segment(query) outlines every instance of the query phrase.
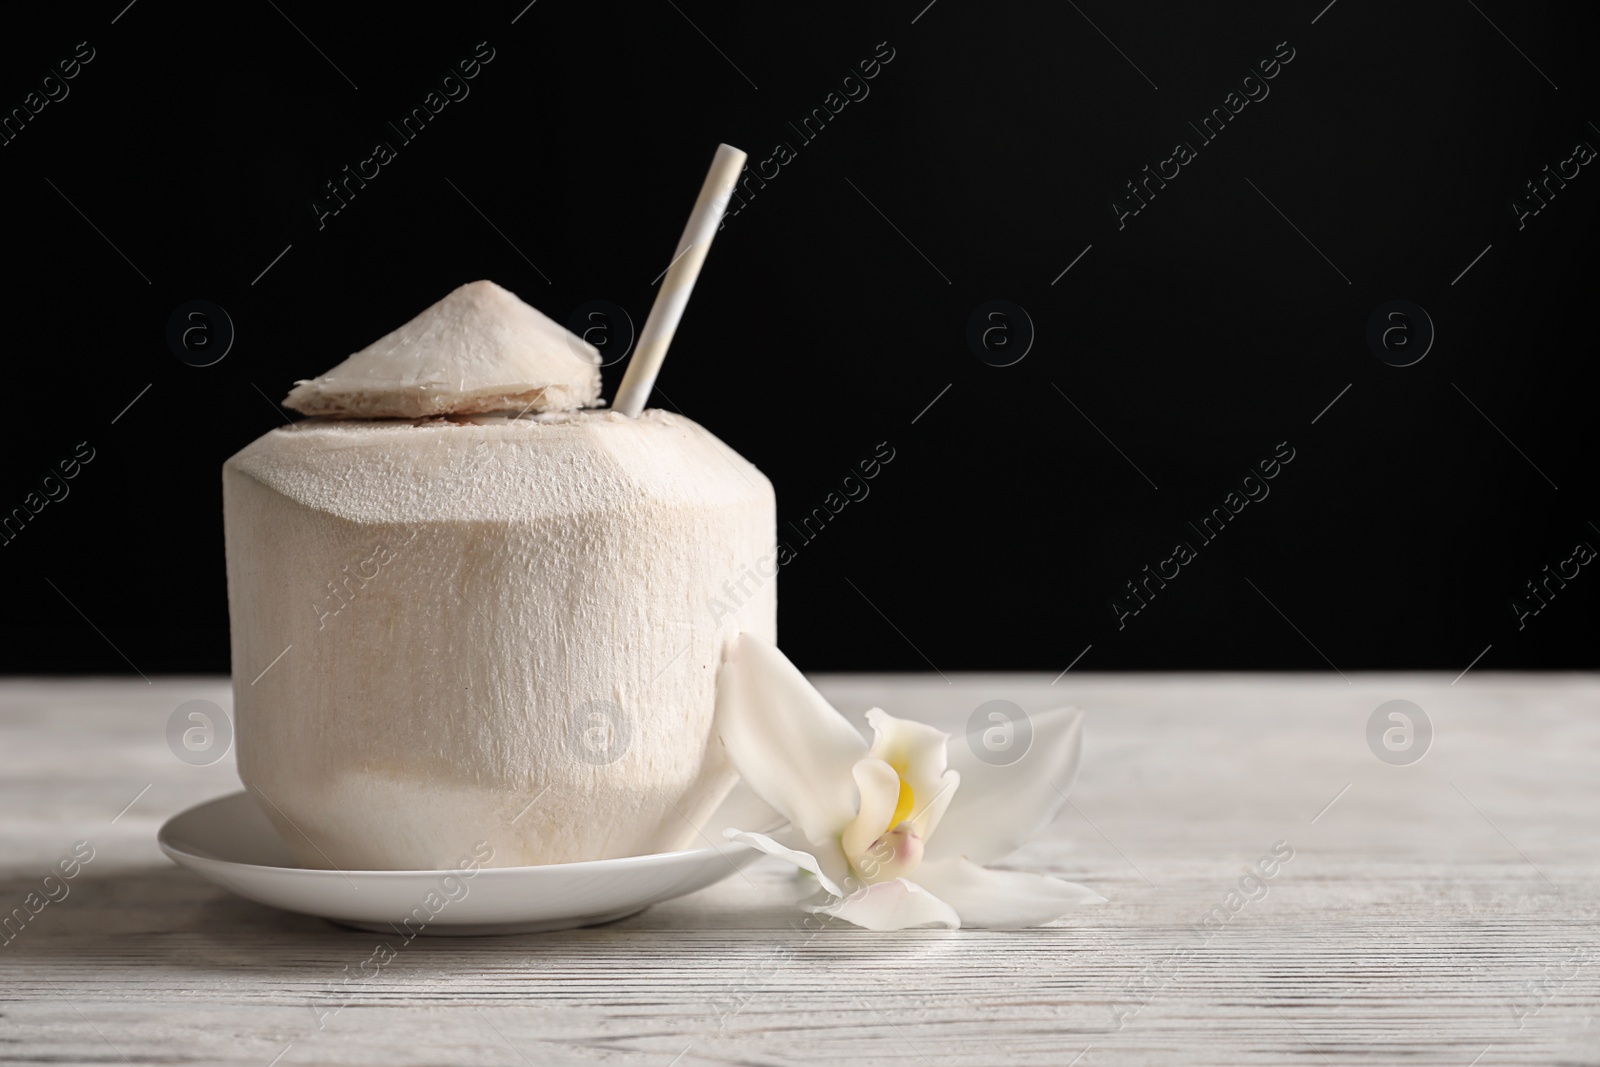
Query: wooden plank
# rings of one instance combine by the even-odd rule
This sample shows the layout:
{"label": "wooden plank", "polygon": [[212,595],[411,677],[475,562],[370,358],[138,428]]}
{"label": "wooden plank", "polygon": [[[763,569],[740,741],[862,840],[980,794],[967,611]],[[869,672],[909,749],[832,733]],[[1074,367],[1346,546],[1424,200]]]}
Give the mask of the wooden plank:
{"label": "wooden plank", "polygon": [[[1326,1063],[1531,1064],[1600,1063],[1600,680],[1586,675],[1351,676],[1097,676],[1075,670],[1051,685],[1051,676],[835,677],[818,680],[830,699],[856,717],[871,705],[951,726],[986,699],[1008,699],[1033,712],[1068,700],[1092,709],[1073,805],[1006,865],[1053,872],[1098,888],[1111,902],[1044,931],[873,934],[840,925],[815,933],[797,928],[799,886],[777,862],[612,926],[529,937],[412,941],[372,980],[346,982],[379,938],[241,901],[203,883],[162,858],[152,840],[161,821],[190,804],[238,787],[230,759],[208,768],[187,767],[165,749],[165,718],[186,698],[228,703],[226,683],[215,680],[0,682],[0,907],[14,908],[79,839],[96,849],[66,898],[49,905],[0,951],[0,1062],[282,1064],[929,1064],[1145,1065]],[[1431,752],[1413,766],[1388,766],[1367,749],[1366,719],[1379,704],[1400,697],[1424,707],[1436,731]],[[1227,904],[1246,868],[1282,841],[1295,855],[1232,913]]]}

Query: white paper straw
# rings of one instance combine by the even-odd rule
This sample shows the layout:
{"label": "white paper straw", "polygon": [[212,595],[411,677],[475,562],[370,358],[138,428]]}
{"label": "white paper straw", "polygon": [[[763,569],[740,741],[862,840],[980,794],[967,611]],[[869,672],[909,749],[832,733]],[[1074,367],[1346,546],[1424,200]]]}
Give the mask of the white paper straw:
{"label": "white paper straw", "polygon": [[635,418],[644,408],[747,157],[746,153],[723,143],[718,148],[640,336],[611,408]]}

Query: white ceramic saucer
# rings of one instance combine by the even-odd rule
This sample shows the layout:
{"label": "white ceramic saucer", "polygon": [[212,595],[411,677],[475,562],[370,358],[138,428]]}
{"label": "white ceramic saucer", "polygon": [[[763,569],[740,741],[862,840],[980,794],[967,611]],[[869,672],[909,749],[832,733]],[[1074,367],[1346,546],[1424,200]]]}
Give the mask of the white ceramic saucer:
{"label": "white ceramic saucer", "polygon": [[253,901],[381,933],[445,935],[511,934],[566,929],[613,921],[719,882],[755,860],[762,853],[741,844],[597,861],[509,868],[482,868],[467,879],[451,871],[338,871],[301,868],[248,793],[239,792],[200,804],[169,819],[158,833],[158,843],[168,857],[214,884]]}

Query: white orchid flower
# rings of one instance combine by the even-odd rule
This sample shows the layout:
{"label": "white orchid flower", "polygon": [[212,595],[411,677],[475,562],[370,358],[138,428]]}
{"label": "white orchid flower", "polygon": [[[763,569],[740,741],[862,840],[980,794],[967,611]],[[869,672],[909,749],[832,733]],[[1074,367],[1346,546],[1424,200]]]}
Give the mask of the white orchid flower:
{"label": "white orchid flower", "polygon": [[1081,886],[1042,875],[985,868],[1010,853],[1058,813],[1079,759],[1082,714],[1069,708],[1032,716],[1033,743],[1022,759],[1003,767],[979,761],[969,743],[947,749],[949,734],[872,709],[866,715],[875,735],[871,747],[781,652],[761,639],[741,633],[720,669],[716,704],[716,731],[747,786],[789,822],[789,830],[775,836],[730,828],[724,834],[814,873],[828,899],[808,908],[872,930],[896,930],[918,926],[1012,928],[1041,925],[1063,916],[1075,906],[1105,899]]}

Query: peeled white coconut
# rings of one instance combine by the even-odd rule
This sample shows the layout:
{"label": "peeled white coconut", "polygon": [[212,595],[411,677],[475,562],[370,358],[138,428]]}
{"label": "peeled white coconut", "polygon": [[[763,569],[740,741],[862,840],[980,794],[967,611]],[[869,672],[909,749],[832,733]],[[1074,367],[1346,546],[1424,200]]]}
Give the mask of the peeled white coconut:
{"label": "peeled white coconut", "polygon": [[[731,786],[735,775],[711,735],[715,680],[724,645],[742,629],[775,640],[775,513],[772,487],[759,471],[687,418],[656,411],[638,417],[574,410],[598,393],[592,365],[571,355],[580,342],[500,288],[480,282],[457,291],[392,336],[296,391],[304,405],[337,397],[341,414],[394,410],[419,394],[446,410],[463,403],[518,410],[534,388],[547,408],[560,396],[573,411],[403,420],[314,419],[271,431],[226,461],[224,497],[239,775],[304,866],[347,869],[445,869],[488,843],[491,867],[568,862],[676,849],[699,843],[695,829]],[[394,383],[422,380],[421,366],[438,370],[426,394],[407,393]],[[346,372],[356,362],[369,394]]]}
{"label": "peeled white coconut", "polygon": [[558,411],[597,406],[600,387],[599,351],[495,283],[484,280],[463,285],[406,324],[367,346],[324,374],[298,383],[283,404],[304,414],[341,417],[400,418],[507,410]]}

